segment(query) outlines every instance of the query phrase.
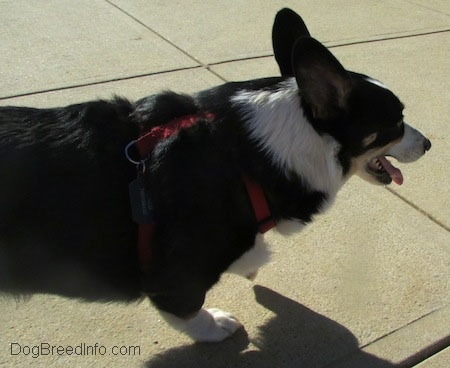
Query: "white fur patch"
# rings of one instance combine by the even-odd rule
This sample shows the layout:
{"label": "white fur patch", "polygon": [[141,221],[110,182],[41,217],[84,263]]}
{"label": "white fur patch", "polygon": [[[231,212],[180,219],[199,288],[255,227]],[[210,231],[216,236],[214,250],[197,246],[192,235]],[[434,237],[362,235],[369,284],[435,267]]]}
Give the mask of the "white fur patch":
{"label": "white fur patch", "polygon": [[381,82],[375,79],[368,77],[367,76],[366,80],[371,83],[385,89],[388,89],[388,87]]}
{"label": "white fur patch", "polygon": [[290,236],[294,234],[298,233],[303,230],[303,229],[306,225],[300,221],[298,220],[285,220],[277,223],[277,225],[275,229],[278,233],[286,237]]}
{"label": "white fur patch", "polygon": [[420,158],[425,152],[424,146],[424,142],[426,139],[420,132],[405,123],[405,127],[404,134],[400,142],[394,145],[386,154],[396,158],[399,162],[406,163],[413,162]]}
{"label": "white fur patch", "polygon": [[233,263],[229,267],[226,272],[228,273],[232,273],[251,279],[253,279],[258,271],[258,269],[270,261],[271,253],[268,248],[268,245],[264,239],[264,235],[258,234],[254,246]]}
{"label": "white fur patch", "polygon": [[172,326],[180,331],[185,333],[195,341],[200,342],[219,342],[229,337],[237,331],[242,325],[237,319],[230,314],[217,309],[201,309],[192,319],[183,319],[167,313],[160,311],[161,316]]}
{"label": "white fur patch", "polygon": [[337,161],[336,156],[340,146],[332,137],[318,134],[307,120],[301,107],[296,80],[292,78],[279,84],[279,89],[272,91],[268,90],[250,91],[245,90],[239,91],[231,98],[232,103],[240,109],[244,116],[250,136],[264,151],[268,152],[270,157],[276,165],[288,175],[291,170],[301,177],[304,183],[312,189],[322,191],[333,197],[343,184],[342,169]]}

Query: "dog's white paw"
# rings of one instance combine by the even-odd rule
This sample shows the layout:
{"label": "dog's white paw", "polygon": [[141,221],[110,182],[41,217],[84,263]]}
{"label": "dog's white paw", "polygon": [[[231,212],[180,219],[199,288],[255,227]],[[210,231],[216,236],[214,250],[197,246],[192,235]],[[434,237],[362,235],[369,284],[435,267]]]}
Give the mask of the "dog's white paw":
{"label": "dog's white paw", "polygon": [[212,329],[206,341],[221,341],[226,338],[234,334],[238,329],[242,327],[242,324],[232,315],[219,309],[212,308],[205,310],[213,317],[214,323],[214,328],[211,324]]}
{"label": "dog's white paw", "polygon": [[234,316],[221,310],[213,308],[214,309],[201,309],[193,318],[186,320],[164,314],[166,319],[171,325],[187,334],[194,340],[198,342],[219,342],[233,335],[242,325]]}
{"label": "dog's white paw", "polygon": [[219,342],[231,336],[242,326],[238,320],[234,316],[219,309],[211,308],[213,309],[202,309],[193,320],[189,322],[191,328],[186,331],[196,342]]}

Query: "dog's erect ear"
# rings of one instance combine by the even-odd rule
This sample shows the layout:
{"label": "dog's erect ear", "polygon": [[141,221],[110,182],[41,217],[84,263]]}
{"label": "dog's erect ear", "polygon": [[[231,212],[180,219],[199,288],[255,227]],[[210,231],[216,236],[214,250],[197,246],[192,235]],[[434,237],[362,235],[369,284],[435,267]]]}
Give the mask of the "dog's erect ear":
{"label": "dog's erect ear", "polygon": [[347,97],[351,87],[351,80],[349,74],[335,57],[331,53],[328,49],[315,39],[308,37],[297,39],[292,52],[292,63],[295,76],[299,88],[300,94],[311,108],[314,117],[318,119],[324,119],[331,118],[340,111],[345,110]]}
{"label": "dog's erect ear", "polygon": [[305,24],[300,16],[290,9],[284,8],[278,12],[275,18],[272,31],[272,41],[275,58],[279,66],[282,76],[293,76],[294,74],[291,61],[292,50],[296,40],[300,37],[311,36]]}

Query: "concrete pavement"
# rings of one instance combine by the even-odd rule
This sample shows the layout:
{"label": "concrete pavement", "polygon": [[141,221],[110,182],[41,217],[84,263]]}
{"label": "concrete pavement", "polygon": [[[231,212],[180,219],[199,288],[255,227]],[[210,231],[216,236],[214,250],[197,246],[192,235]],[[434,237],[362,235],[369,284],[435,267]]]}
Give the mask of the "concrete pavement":
{"label": "concrete pavement", "polygon": [[[422,368],[445,368],[450,360],[450,175],[448,167],[450,156],[450,88],[450,5],[447,0],[323,1],[197,1],[183,2],[172,0],[0,0],[0,28],[2,36],[0,59],[0,105],[56,106],[119,94],[134,99],[166,89],[189,93],[230,80],[242,80],[279,74],[271,50],[271,27],[276,11],[283,7],[290,7],[302,15],[313,36],[325,43],[347,68],[373,76],[388,85],[406,105],[405,119],[420,130],[434,143],[431,151],[415,164],[400,166],[406,179],[403,187],[376,187],[354,178],[344,187],[332,209],[298,235],[286,239],[273,231],[266,235],[272,246],[273,262],[260,271],[254,283],[228,274],[208,295],[206,305],[223,309],[236,315],[247,329],[219,345],[195,344],[166,325],[147,301],[129,306],[83,303],[54,296],[35,296],[26,301],[0,298],[0,366],[11,367],[208,367],[378,367],[415,366]],[[45,350],[52,346],[72,347],[72,355]]]}

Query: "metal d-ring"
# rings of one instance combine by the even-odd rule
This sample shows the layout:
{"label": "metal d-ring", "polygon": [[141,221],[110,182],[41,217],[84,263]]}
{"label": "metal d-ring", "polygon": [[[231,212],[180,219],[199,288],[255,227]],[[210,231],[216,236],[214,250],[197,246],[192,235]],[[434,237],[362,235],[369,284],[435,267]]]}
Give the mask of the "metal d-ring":
{"label": "metal d-ring", "polygon": [[141,160],[137,161],[132,158],[129,153],[129,151],[130,147],[134,145],[137,141],[135,140],[133,140],[126,146],[124,151],[125,151],[126,158],[127,158],[129,162],[138,166],[141,165],[145,165],[145,160]]}
{"label": "metal d-ring", "polygon": [[136,165],[138,172],[142,174],[145,172],[146,166],[146,162],[148,158],[139,160],[139,161],[133,159],[129,153],[129,151],[130,147],[134,145],[137,141],[136,140],[132,140],[125,148],[125,155],[129,162],[135,165]]}

